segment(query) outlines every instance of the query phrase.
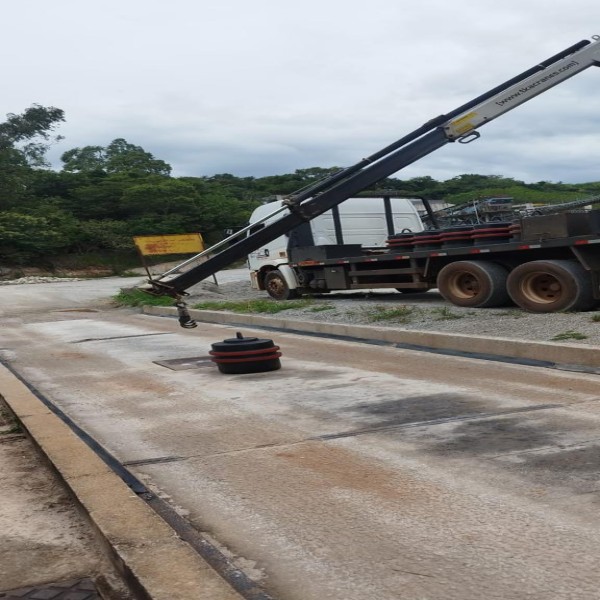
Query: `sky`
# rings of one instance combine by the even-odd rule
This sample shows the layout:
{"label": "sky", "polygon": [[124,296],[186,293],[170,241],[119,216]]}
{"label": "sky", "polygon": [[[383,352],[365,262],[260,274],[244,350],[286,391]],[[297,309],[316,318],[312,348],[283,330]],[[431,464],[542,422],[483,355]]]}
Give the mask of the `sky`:
{"label": "sky", "polygon": [[[173,176],[209,176],[222,173],[258,177],[288,173],[311,167],[348,166],[390,144],[437,115],[448,112],[578,41],[600,34],[600,2],[596,0],[503,0],[304,0],[297,2],[276,0],[1,0],[3,69],[0,120],[8,113],[20,113],[34,103],[64,109],[67,121],[56,131],[66,138],[52,147],[49,156],[55,169],[61,169],[60,155],[69,149],[90,145],[107,146],[114,138],[124,138],[173,166]],[[450,144],[394,175],[402,179],[425,176],[443,181],[465,173],[505,176],[528,182],[546,181],[578,183],[600,181],[600,69],[593,67],[481,128],[481,138],[470,144]]]}

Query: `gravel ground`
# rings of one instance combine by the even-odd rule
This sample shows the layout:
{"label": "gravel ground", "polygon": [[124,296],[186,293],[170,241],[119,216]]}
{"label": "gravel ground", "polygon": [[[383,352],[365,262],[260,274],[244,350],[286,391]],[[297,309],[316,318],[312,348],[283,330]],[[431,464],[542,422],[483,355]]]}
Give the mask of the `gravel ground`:
{"label": "gravel ground", "polygon": [[39,276],[27,276],[16,279],[0,280],[0,285],[21,285],[26,284],[49,283],[55,283],[77,281],[82,281],[78,278],[63,278],[59,277]]}
{"label": "gravel ground", "polygon": [[[407,295],[387,290],[374,290],[366,292],[344,292],[315,296],[309,306],[282,311],[277,316],[295,320],[305,320],[399,328],[411,330],[435,331],[537,341],[552,341],[600,346],[600,309],[592,312],[538,314],[528,313],[513,306],[494,309],[470,309],[457,307],[448,303],[435,291]],[[217,287],[213,283],[204,282],[190,289],[189,305],[207,301],[236,301],[248,299],[269,299],[266,293],[252,290],[248,282],[225,283]]]}

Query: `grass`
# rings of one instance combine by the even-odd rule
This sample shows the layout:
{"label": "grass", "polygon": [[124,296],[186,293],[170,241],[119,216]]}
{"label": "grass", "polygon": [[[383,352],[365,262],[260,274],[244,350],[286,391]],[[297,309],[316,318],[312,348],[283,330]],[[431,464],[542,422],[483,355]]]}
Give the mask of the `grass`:
{"label": "grass", "polygon": [[316,313],[325,311],[334,310],[337,308],[334,305],[330,304],[320,304],[312,307],[308,309],[308,312]]}
{"label": "grass", "polygon": [[592,316],[590,320],[593,322],[600,322],[600,314],[596,314]]}
{"label": "grass", "polygon": [[551,338],[551,342],[552,341],[579,340],[588,339],[587,335],[571,330],[566,331],[558,334]]}
{"label": "grass", "polygon": [[425,316],[437,321],[461,319],[468,315],[454,312],[448,307],[438,307],[430,309],[422,309],[408,305],[403,305],[393,308],[387,308],[382,306],[378,306],[368,311],[367,314],[368,321],[375,322],[389,321],[402,324],[407,324],[411,322],[416,318]]}
{"label": "grass", "polygon": [[373,322],[390,321],[401,323],[409,323],[414,317],[416,312],[415,307],[403,305],[396,308],[386,308],[378,306],[368,312],[368,320]]}
{"label": "grass", "polygon": [[155,296],[138,289],[132,289],[130,290],[123,290],[113,297],[113,301],[119,306],[125,306],[136,307],[145,305],[160,306],[173,306],[175,301],[173,298],[166,296]]}
{"label": "grass", "polygon": [[254,299],[256,300],[236,301],[209,301],[196,304],[191,308],[202,310],[230,311],[237,313],[260,313],[275,314],[287,310],[307,308],[315,302],[311,299],[306,299],[283,301],[276,301],[268,299]]}
{"label": "grass", "polygon": [[438,321],[443,320],[452,320],[464,318],[465,314],[459,314],[455,313],[448,307],[440,307],[438,308],[433,308],[431,312],[434,316],[434,319]]}

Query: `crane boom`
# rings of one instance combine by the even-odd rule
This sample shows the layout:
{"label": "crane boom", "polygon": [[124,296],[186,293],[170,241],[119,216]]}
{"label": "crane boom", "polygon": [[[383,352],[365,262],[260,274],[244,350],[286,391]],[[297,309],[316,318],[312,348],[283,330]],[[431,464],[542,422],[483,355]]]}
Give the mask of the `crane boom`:
{"label": "crane boom", "polygon": [[593,36],[592,40],[583,40],[566,49],[448,113],[434,118],[399,140],[353,165],[287,196],[284,201],[289,209],[289,213],[228,247],[201,264],[166,281],[154,280],[149,281],[154,293],[180,298],[187,289],[300,225],[329,210],[355,194],[367,188],[451,142],[457,141],[467,143],[479,137],[478,128],[590,67],[600,65],[600,36]]}

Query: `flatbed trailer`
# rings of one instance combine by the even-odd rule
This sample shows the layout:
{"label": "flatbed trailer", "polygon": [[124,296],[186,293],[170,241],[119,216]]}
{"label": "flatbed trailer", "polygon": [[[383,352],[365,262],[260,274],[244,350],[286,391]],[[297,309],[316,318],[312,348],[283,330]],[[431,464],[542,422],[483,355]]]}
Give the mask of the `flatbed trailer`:
{"label": "flatbed trailer", "polygon": [[[568,213],[525,218],[514,222],[463,228],[457,227],[391,236],[387,248],[363,248],[356,246],[316,246],[290,249],[291,259],[289,265],[301,287],[296,288],[296,293],[325,293],[336,290],[350,290],[392,288],[404,293],[419,293],[436,287],[446,300],[458,306],[480,308],[503,306],[513,302],[525,310],[536,312],[548,312],[591,309],[600,304],[600,209],[583,213]],[[588,230],[585,234],[568,234],[581,229]]]}

